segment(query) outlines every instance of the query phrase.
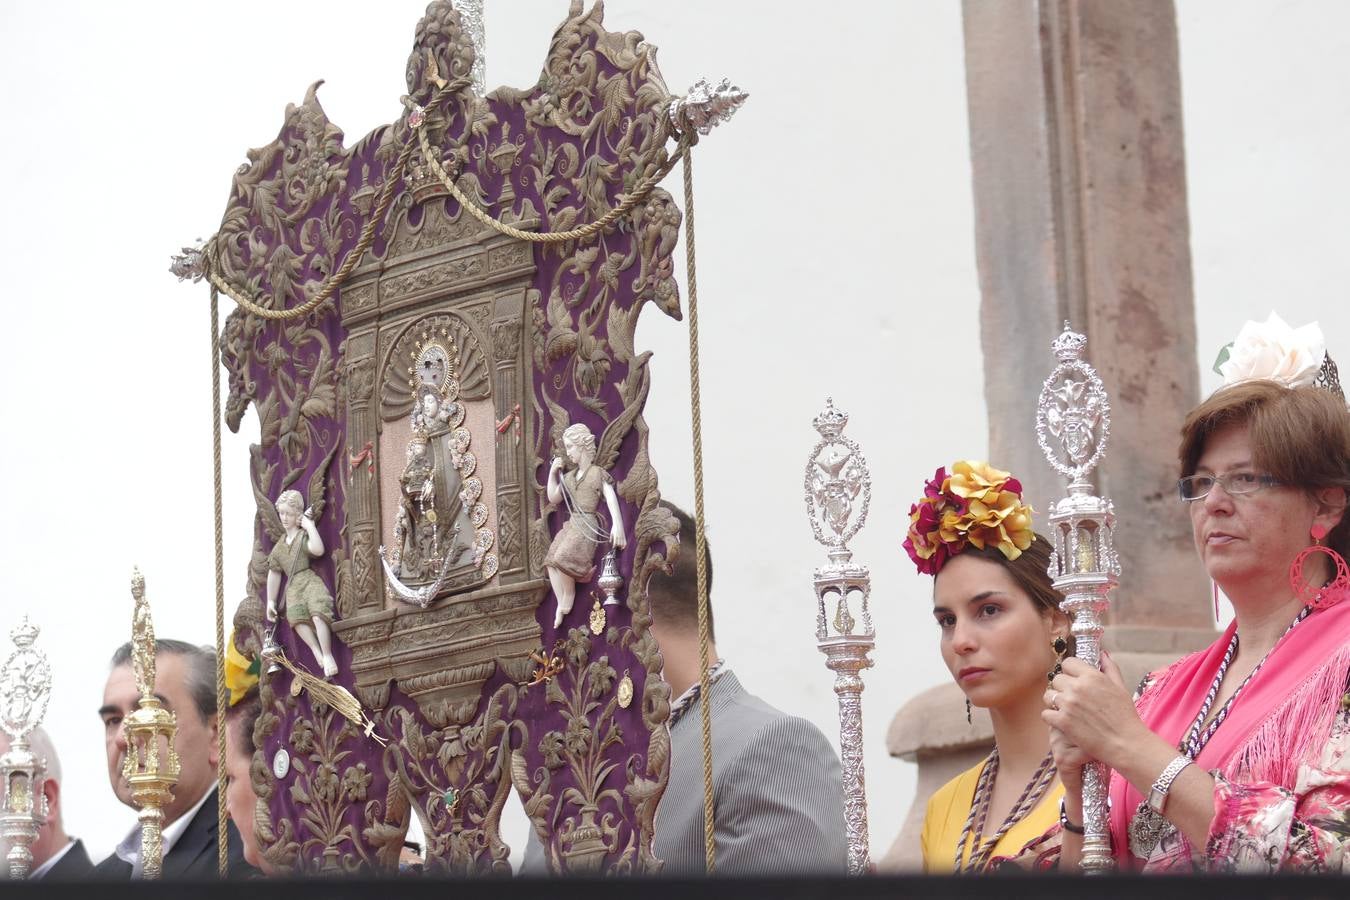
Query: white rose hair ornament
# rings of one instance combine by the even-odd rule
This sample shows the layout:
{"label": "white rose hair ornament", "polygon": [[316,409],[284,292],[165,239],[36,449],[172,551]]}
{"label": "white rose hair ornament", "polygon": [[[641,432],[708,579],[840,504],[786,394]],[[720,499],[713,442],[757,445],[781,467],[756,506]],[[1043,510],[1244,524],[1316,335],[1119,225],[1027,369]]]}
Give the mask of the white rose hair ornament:
{"label": "white rose hair ornament", "polygon": [[[1235,340],[1221,349],[1213,370],[1225,379],[1221,389],[1254,380],[1270,380],[1291,389],[1310,387],[1326,390],[1345,402],[1336,365],[1326,350],[1324,337],[1319,325],[1315,322],[1294,329],[1272,311],[1264,323],[1246,322]],[[1329,530],[1319,524],[1310,531],[1314,542],[1298,554],[1290,567],[1289,581],[1296,595],[1314,609],[1325,608],[1350,597],[1350,566],[1336,550],[1323,543]],[[1310,584],[1303,576],[1304,565],[1309,558],[1319,554],[1328,556],[1334,573],[1330,581],[1320,586]]]}
{"label": "white rose hair ornament", "polygon": [[1224,387],[1256,379],[1272,380],[1287,387],[1316,386],[1327,390],[1344,400],[1336,365],[1326,350],[1324,337],[1319,325],[1315,321],[1294,330],[1273,310],[1264,323],[1247,321],[1234,341],[1222,348],[1213,370],[1224,378]]}

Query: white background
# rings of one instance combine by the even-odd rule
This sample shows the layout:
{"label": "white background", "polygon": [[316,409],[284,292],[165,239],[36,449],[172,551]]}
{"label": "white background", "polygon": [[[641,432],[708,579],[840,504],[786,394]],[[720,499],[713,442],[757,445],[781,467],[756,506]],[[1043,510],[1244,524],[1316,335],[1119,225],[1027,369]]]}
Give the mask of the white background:
{"label": "white background", "polygon": [[[901,548],[908,504],[937,465],[986,453],[960,4],[912,1],[833,4],[610,0],[605,20],[612,30],[639,29],[660,48],[660,68],[677,94],[699,76],[729,75],[753,94],[749,105],[696,151],[708,533],[715,557],[719,647],[753,692],[838,734],[831,680],[814,645],[811,569],[824,560],[805,522],[801,482],[814,416],[829,393],[853,416],[848,431],[863,447],[874,473],[872,517],[853,549],[872,570],[878,665],[865,676],[866,758],[874,857],[888,849],[912,800],[914,767],[887,757],[883,736],[894,712],[914,694],[945,679],[927,609],[930,581],[915,574]],[[320,101],[351,142],[399,114],[404,65],[423,2],[7,3],[0,11],[0,169],[6,177],[0,224],[5,323],[0,365],[0,548],[0,629],[30,613],[57,674],[47,724],[65,760],[66,825],[100,859],[132,823],[109,790],[97,716],[108,656],[129,635],[131,565],[145,572],[160,636],[213,641],[213,574],[207,289],[177,284],[166,271],[170,253],[214,231],[245,149],[272,141],[288,102],[300,102],[311,80],[327,78]],[[1350,6],[1337,2],[1180,2],[1180,27],[1202,387],[1215,353],[1246,321],[1277,307],[1294,325],[1320,318],[1334,353],[1350,364],[1346,206],[1350,206]],[[663,495],[692,506],[686,329],[649,308],[637,342],[656,352],[648,416]],[[488,84],[533,85],[566,0],[488,0]],[[246,445],[258,435],[254,415],[225,444],[227,609],[240,600],[252,530]],[[518,846],[525,826],[513,804],[507,839]]]}

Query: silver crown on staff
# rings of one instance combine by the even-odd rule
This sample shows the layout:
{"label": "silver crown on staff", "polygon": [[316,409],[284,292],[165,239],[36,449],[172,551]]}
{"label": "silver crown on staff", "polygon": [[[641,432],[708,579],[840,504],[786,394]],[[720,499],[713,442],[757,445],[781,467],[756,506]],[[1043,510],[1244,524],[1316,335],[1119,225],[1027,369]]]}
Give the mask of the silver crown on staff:
{"label": "silver crown on staff", "polygon": [[[1045,381],[1038,400],[1036,426],[1038,442],[1051,466],[1067,480],[1068,495],[1053,505],[1049,520],[1053,547],[1048,573],[1056,589],[1065,595],[1060,607],[1071,619],[1077,657],[1099,668],[1104,615],[1110,604],[1110,592],[1117,586],[1120,568],[1113,542],[1114,509],[1110,499],[1094,494],[1089,475],[1104,456],[1110,429],[1110,404],[1098,372],[1083,359],[1087,338],[1073,331],[1066,320],[1063,332],[1051,345],[1059,364]],[[1108,872],[1114,867],[1107,821],[1107,769],[1095,761],[1085,766],[1083,790],[1084,842],[1081,867],[1089,873]]]}
{"label": "silver crown on staff", "polygon": [[[817,599],[816,644],[826,656],[826,666],[836,674],[834,688],[839,703],[841,755],[849,874],[864,874],[869,868],[868,825],[864,774],[861,696],[864,686],[860,671],[873,665],[869,655],[874,646],[875,633],[869,607],[870,575],[868,568],[854,562],[847,544],[865,523],[871,498],[870,474],[858,444],[842,434],[849,418],[829,401],[812,423],[821,436],[807,462],[804,485],[808,517],[816,540],[828,548],[828,562],[814,571],[814,587]],[[827,616],[827,598],[834,597],[833,618]],[[857,594],[857,618],[850,607],[850,596]]]}
{"label": "silver crown on staff", "polygon": [[47,761],[36,757],[29,746],[28,737],[41,723],[47,709],[51,686],[51,670],[46,655],[32,647],[41,631],[25,617],[10,633],[16,647],[0,670],[0,725],[10,738],[10,749],[0,757],[0,776],[3,780],[3,805],[0,809],[0,833],[10,847],[7,857],[10,878],[20,879],[27,876],[33,860],[31,848],[49,813],[44,787]]}

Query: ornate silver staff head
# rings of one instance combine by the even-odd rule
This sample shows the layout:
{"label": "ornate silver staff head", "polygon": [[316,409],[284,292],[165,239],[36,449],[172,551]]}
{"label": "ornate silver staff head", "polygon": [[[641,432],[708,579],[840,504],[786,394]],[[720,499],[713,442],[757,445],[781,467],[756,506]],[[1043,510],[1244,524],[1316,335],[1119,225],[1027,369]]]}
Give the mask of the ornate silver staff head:
{"label": "ornate silver staff head", "polygon": [[714,86],[705,78],[700,78],[689,90],[685,96],[671,101],[668,113],[672,125],[679,134],[697,133],[706,136],[717,126],[730,120],[735,113],[748,100],[749,94],[724,78]]}
{"label": "ornate silver staff head", "polygon": [[[1039,444],[1051,466],[1067,480],[1068,495],[1053,505],[1049,520],[1053,548],[1048,573],[1057,589],[1065,595],[1060,607],[1071,617],[1077,657],[1099,667],[1104,615],[1110,604],[1110,591],[1117,585],[1120,567],[1113,543],[1114,509],[1110,499],[1094,494],[1089,475],[1105,454],[1110,424],[1109,400],[1098,373],[1083,358],[1088,340],[1065,323],[1064,330],[1051,345],[1059,363],[1044,383],[1037,405],[1036,430]],[[1107,770],[1101,763],[1091,763],[1085,768],[1083,793],[1085,834],[1082,867],[1089,872],[1107,872],[1113,867],[1106,809]]]}
{"label": "ornate silver staff head", "polygon": [[179,253],[171,256],[170,272],[181,282],[185,280],[190,280],[194,283],[200,282],[206,276],[206,265],[204,245],[200,238],[194,246],[184,246]]}
{"label": "ornate silver staff head", "polygon": [[[869,607],[870,575],[867,567],[854,563],[847,544],[865,523],[871,498],[869,471],[858,444],[842,434],[849,418],[830,401],[812,423],[821,436],[807,460],[804,485],[808,517],[816,540],[828,549],[828,563],[814,571],[814,586],[817,599],[817,644],[826,657],[826,666],[835,673],[835,691],[839,702],[841,754],[850,874],[864,874],[869,868],[866,797],[862,748],[861,694],[864,687],[860,671],[873,665],[869,655],[874,645],[874,629]],[[857,608],[861,623],[850,608],[850,595],[860,595]],[[833,618],[827,618],[827,601],[832,596],[835,603]]]}
{"label": "ornate silver staff head", "polygon": [[[1113,544],[1114,509],[1110,499],[1092,494],[1091,471],[1103,458],[1109,437],[1110,407],[1107,393],[1095,369],[1082,358],[1088,340],[1065,323],[1064,331],[1051,345],[1059,363],[1045,381],[1038,399],[1036,429],[1039,444],[1051,466],[1067,480],[1068,495],[1053,505],[1050,520],[1054,549],[1048,574],[1057,582],[1074,577],[1074,587],[1081,587],[1081,578],[1099,578],[1102,588],[1098,593],[1103,604],[1109,602],[1105,593],[1116,585],[1120,565]],[[1097,660],[1087,654],[1099,652],[1088,634],[1080,637],[1078,656],[1095,664]],[[1083,636],[1090,639],[1086,648],[1081,642]]]}
{"label": "ornate silver staff head", "polygon": [[0,777],[4,778],[0,791],[4,801],[0,811],[0,830],[10,847],[7,857],[10,878],[26,878],[32,863],[31,848],[47,818],[48,811],[44,788],[46,777],[46,760],[37,758],[29,746],[28,737],[42,722],[49,700],[51,684],[51,670],[45,654],[32,648],[40,630],[25,617],[11,632],[11,638],[16,647],[0,670],[0,727],[9,735],[10,747],[0,758]]}
{"label": "ornate silver staff head", "polygon": [[[842,433],[848,422],[847,414],[837,409],[829,398],[825,409],[812,421],[821,436],[808,459],[805,475],[805,493],[808,516],[816,540],[828,548],[829,563],[815,571],[819,605],[817,637],[821,641],[828,637],[825,608],[826,595],[838,592],[838,606],[834,618],[835,634],[852,635],[857,624],[848,607],[848,591],[862,590],[863,635],[874,635],[868,604],[870,580],[866,567],[852,563],[852,551],[846,546],[866,522],[871,496],[870,474],[858,444]],[[847,590],[839,591],[846,583]]]}
{"label": "ornate silver staff head", "polygon": [[474,52],[474,59],[471,72],[472,86],[473,93],[480,98],[486,96],[486,63],[485,0],[455,0],[454,6],[459,15],[461,24],[471,41]]}

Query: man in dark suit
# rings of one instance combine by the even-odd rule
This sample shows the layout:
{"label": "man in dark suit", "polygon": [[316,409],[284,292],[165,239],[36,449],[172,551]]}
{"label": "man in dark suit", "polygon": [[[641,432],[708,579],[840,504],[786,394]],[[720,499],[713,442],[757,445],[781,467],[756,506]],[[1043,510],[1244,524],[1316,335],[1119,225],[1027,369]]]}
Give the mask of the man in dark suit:
{"label": "man in dark suit", "polygon": [[[837,754],[820,730],[807,720],[784,713],[746,691],[732,671],[718,657],[716,645],[710,640],[711,681],[710,688],[716,860],[717,875],[844,875],[847,868],[847,848],[840,763]],[[672,690],[670,776],[655,819],[654,854],[664,861],[663,875],[687,876],[705,874],[703,763],[699,684],[701,667],[698,628],[695,524],[689,515],[675,506],[661,502],[679,521],[680,554],[671,575],[653,574],[648,587],[654,635],[664,660],[663,673]],[[524,874],[546,874],[543,848],[531,830],[523,867]],[[709,595],[712,591],[711,555],[704,555]]]}
{"label": "man in dark suit", "polygon": [[[213,649],[168,639],[156,641],[156,696],[177,718],[175,745],[182,764],[173,802],[164,810],[162,878],[191,879],[215,878],[218,873],[217,720],[215,706],[215,657]],[[99,714],[105,727],[105,741],[111,786],[120,801],[133,807],[130,787],[121,773],[127,748],[122,722],[138,705],[139,697],[130,661],[131,645],[126,643],[114,655]],[[98,864],[94,877],[120,880],[141,877],[142,863],[140,856],[141,829],[137,823],[109,857]],[[232,878],[255,871],[244,862],[242,845],[233,825],[227,822],[229,874]]]}
{"label": "man in dark suit", "polygon": [[[43,792],[47,800],[48,812],[47,820],[30,849],[32,859],[28,876],[29,880],[76,880],[89,878],[94,868],[81,841],[69,837],[64,830],[61,787],[62,779],[60,760],[48,735],[42,728],[37,728],[28,737],[29,749],[39,759],[45,761],[46,773]],[[9,736],[0,731],[0,756],[9,751],[10,745]]]}

